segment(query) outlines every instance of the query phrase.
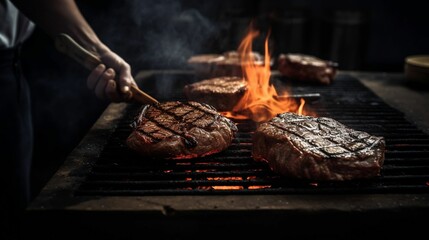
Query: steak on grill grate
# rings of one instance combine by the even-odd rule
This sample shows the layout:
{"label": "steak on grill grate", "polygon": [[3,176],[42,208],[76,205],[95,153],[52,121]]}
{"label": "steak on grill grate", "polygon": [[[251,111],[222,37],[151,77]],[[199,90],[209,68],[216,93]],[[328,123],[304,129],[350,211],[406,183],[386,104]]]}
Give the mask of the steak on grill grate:
{"label": "steak on grill grate", "polygon": [[278,58],[278,69],[281,74],[286,77],[299,81],[317,83],[327,85],[332,83],[337,72],[338,64],[334,62],[323,60],[313,56],[300,54],[280,54]]}
{"label": "steak on grill grate", "polygon": [[284,113],[278,115],[269,121],[260,125],[253,135],[253,147],[252,154],[254,159],[258,161],[266,161],[274,172],[293,177],[315,180],[342,180],[361,179],[375,177],[380,175],[381,168],[384,162],[385,144],[384,138],[371,135],[365,132],[355,130],[348,127],[331,118],[303,116],[292,113]]}
{"label": "steak on grill grate", "polygon": [[185,95],[189,100],[206,103],[214,107],[220,111],[229,111],[233,109],[233,108],[243,96],[247,89],[247,82],[243,78],[239,77],[218,77],[204,80],[197,82],[191,84],[185,85],[184,90]]}
{"label": "steak on grill grate", "polygon": [[[212,78],[224,76],[234,76],[241,77],[243,74],[242,69],[242,65],[247,63],[243,63],[239,54],[237,51],[229,51],[222,54],[207,54],[195,55],[190,57],[187,62],[190,67],[195,71],[196,75],[200,78]],[[252,52],[250,56],[254,60],[253,63],[258,66],[263,66],[263,58],[260,54],[256,52]]]}
{"label": "steak on grill grate", "polygon": [[237,130],[236,126],[232,121],[218,113],[213,107],[209,105],[191,101],[187,102],[171,101],[155,105],[147,105],[143,107],[133,125],[134,129],[127,139],[126,142],[129,147],[144,156],[165,158],[172,159],[178,159],[200,157],[219,152],[227,148],[231,143]]}

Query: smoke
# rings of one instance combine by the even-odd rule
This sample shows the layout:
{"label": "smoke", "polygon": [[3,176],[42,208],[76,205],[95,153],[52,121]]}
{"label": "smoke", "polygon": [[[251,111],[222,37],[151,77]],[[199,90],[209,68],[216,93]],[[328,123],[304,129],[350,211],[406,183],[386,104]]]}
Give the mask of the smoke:
{"label": "smoke", "polygon": [[[133,65],[142,68],[182,68],[186,66],[185,60],[192,55],[204,52],[214,51],[217,47],[217,39],[219,35],[220,24],[212,17],[206,16],[201,12],[217,2],[194,2],[190,4],[183,1],[171,0],[144,0],[140,1],[136,0],[132,0],[113,4],[103,11],[95,9],[97,17],[91,19],[92,25],[96,27],[96,32],[100,34],[103,41],[114,50],[120,54]],[[88,13],[87,16],[93,16],[93,13]]]}
{"label": "smoke", "polygon": [[214,36],[216,30],[212,23],[201,15],[196,9],[190,9],[179,13],[169,19],[169,21],[162,27],[148,31],[144,38],[145,41],[148,46],[146,55],[152,56],[152,59],[155,64],[161,63],[169,67],[176,67],[180,68],[191,55],[192,55],[211,48],[211,43],[210,38]]}

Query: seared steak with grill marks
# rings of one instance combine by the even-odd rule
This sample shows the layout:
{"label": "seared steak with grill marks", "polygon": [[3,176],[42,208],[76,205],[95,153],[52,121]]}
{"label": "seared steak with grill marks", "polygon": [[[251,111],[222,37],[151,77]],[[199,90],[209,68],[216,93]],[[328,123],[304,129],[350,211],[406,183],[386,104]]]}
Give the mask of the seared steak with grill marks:
{"label": "seared steak with grill marks", "polygon": [[236,77],[220,77],[216,78],[208,79],[197,82],[191,84],[185,85],[184,90],[185,95],[189,100],[206,103],[214,107],[220,111],[229,111],[233,109],[233,108],[243,96],[247,89],[247,83],[244,78]]}
{"label": "seared steak with grill marks", "polygon": [[316,57],[308,55],[298,54],[280,54],[278,58],[278,70],[282,75],[291,79],[305,82],[309,82],[327,85],[331,84],[337,72],[338,64],[334,62],[320,59]]}
{"label": "seared steak with grill marks", "polygon": [[177,159],[200,157],[219,152],[227,148],[231,143],[237,130],[237,128],[233,122],[227,118],[221,115],[212,106],[191,101],[187,102],[172,101],[154,105],[146,105],[141,111],[134,124],[134,129],[127,139],[126,142],[129,147],[144,156]]}
{"label": "seared steak with grill marks", "polygon": [[317,180],[344,180],[359,179],[375,177],[380,175],[381,168],[384,162],[385,142],[383,137],[373,136],[365,132],[354,130],[345,126],[334,119],[322,117],[318,118],[307,116],[303,116],[292,113],[280,114],[269,121],[260,125],[254,134],[253,139],[253,147],[252,154],[254,159],[258,161],[266,161],[274,172],[289,176],[306,179]]}

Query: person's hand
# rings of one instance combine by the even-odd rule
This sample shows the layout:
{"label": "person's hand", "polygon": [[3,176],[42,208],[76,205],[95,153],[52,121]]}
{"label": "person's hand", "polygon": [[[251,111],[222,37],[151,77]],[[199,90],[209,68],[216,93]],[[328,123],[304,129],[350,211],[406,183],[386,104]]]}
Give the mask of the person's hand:
{"label": "person's hand", "polygon": [[102,47],[97,49],[97,53],[103,63],[97,66],[90,74],[87,79],[87,85],[89,89],[93,90],[98,98],[105,99],[115,102],[127,101],[131,99],[133,93],[129,90],[131,85],[137,86],[131,74],[131,69],[129,64],[115,53],[105,46]]}

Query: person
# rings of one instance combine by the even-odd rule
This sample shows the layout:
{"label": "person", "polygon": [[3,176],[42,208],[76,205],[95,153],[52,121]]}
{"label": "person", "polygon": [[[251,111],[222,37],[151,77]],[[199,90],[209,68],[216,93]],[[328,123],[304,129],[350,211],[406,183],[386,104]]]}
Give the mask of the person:
{"label": "person", "polygon": [[3,194],[0,201],[1,221],[6,229],[0,229],[0,233],[6,236],[0,239],[7,239],[18,231],[19,224],[23,213],[30,200],[30,175],[33,140],[33,134],[29,86],[23,75],[19,59],[20,47],[31,34],[36,25],[54,39],[59,33],[66,33],[76,40],[82,46],[100,57],[103,62],[90,72],[86,82],[88,87],[99,99],[106,99],[113,102],[128,101],[132,95],[129,87],[136,84],[131,74],[131,68],[126,61],[110,49],[102,42],[83,16],[74,0],[0,0],[0,142],[1,190]]}

